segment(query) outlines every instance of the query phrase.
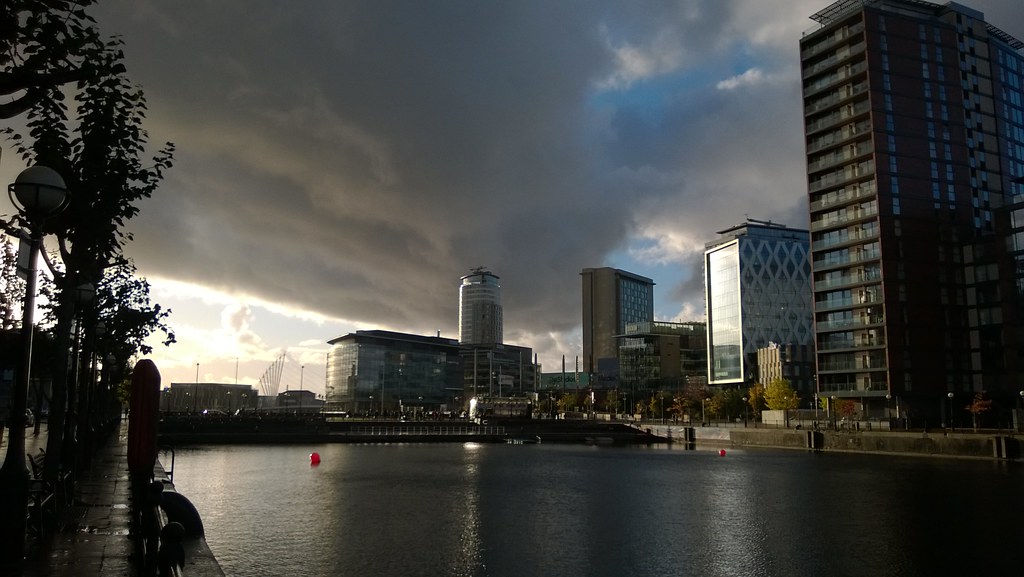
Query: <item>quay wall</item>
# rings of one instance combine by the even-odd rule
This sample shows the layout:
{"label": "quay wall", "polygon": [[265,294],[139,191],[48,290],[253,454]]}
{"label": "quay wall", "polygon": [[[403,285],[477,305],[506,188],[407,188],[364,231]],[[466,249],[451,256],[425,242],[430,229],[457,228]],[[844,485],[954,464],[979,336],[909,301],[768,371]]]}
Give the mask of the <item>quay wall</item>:
{"label": "quay wall", "polygon": [[669,442],[686,442],[704,445],[797,449],[827,452],[849,452],[957,458],[990,459],[1018,461],[1024,460],[1024,436],[1002,433],[984,433],[941,431],[934,432],[920,431],[903,432],[893,431],[842,431],[783,428],[728,428],[706,427],[667,427],[654,425],[651,433]]}
{"label": "quay wall", "polygon": [[181,571],[182,575],[205,577],[226,577],[224,572],[207,543],[200,514],[186,497],[178,493],[173,483],[173,470],[169,473],[158,460],[154,468],[154,481],[162,485],[161,504],[156,513],[159,527],[165,527],[172,521],[180,523],[186,530],[180,541],[184,555],[184,566]]}
{"label": "quay wall", "polygon": [[455,420],[423,421],[350,420],[330,422],[314,419],[204,418],[185,418],[162,418],[159,428],[159,441],[162,446],[180,446],[196,444],[293,443],[425,443],[462,442],[499,443],[538,438],[543,442],[566,443],[590,443],[641,444],[662,442],[652,434],[639,427],[603,421],[492,419],[486,424]]}

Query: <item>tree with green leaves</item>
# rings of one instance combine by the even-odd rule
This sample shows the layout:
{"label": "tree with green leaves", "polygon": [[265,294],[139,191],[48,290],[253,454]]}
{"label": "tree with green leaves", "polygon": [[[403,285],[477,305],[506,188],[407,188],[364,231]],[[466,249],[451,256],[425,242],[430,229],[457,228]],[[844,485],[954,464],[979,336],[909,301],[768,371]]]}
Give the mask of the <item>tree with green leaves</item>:
{"label": "tree with green leaves", "polygon": [[766,408],[765,397],[765,386],[759,383],[754,383],[748,390],[748,403],[751,408],[755,421],[760,419],[762,411]]}
{"label": "tree with green leaves", "polygon": [[790,410],[799,408],[800,398],[787,379],[775,379],[768,384],[764,390],[764,398],[765,404],[769,410]]}
{"label": "tree with green leaves", "polygon": [[739,389],[726,389],[715,395],[713,402],[715,409],[715,414],[720,418],[732,419],[743,415],[745,407],[743,400],[743,391]]}
{"label": "tree with green leaves", "polygon": [[23,281],[17,276],[17,265],[18,253],[8,236],[1,236],[0,241],[0,331],[9,331],[20,327],[20,319],[17,313],[24,299],[25,286]]}
{"label": "tree with green leaves", "polygon": [[[142,127],[146,106],[142,89],[131,84],[124,71],[122,41],[115,39],[104,43],[90,43],[78,49],[97,74],[77,83],[75,118],[70,117],[64,93],[56,87],[47,88],[28,110],[29,139],[8,129],[4,131],[26,163],[50,166],[63,177],[70,192],[69,206],[59,217],[49,220],[47,231],[57,239],[59,262],[46,259],[55,284],[54,319],[57,352],[64,357],[58,360],[53,380],[53,400],[47,449],[46,475],[53,479],[60,467],[68,465],[71,457],[62,460],[66,403],[74,403],[74,383],[68,374],[72,329],[76,317],[81,317],[85,326],[94,326],[103,313],[96,304],[75,303],[76,288],[86,284],[98,287],[103,284],[109,267],[123,264],[122,248],[133,236],[123,229],[126,222],[138,214],[137,202],[151,196],[172,164],[173,146],[168,142],[150,158],[146,158],[147,135]],[[4,227],[9,231],[26,224],[19,214]],[[68,419],[68,440],[74,439],[74,419]],[[164,317],[150,315],[150,320],[159,326]],[[135,288],[144,290],[148,300],[148,283]]]}
{"label": "tree with green leaves", "polygon": [[91,53],[102,44],[92,18],[84,11],[94,0],[4,0],[0,5],[0,96],[17,95],[0,104],[0,118],[11,118],[25,112],[45,98],[49,91],[63,84],[96,78],[100,73],[90,59]]}
{"label": "tree with green leaves", "polygon": [[570,392],[565,392],[559,396],[557,403],[558,409],[563,412],[572,412],[578,405],[577,394]]}
{"label": "tree with green leaves", "polygon": [[605,410],[610,413],[615,414],[619,412],[620,400],[619,396],[616,391],[607,391],[602,404]]}

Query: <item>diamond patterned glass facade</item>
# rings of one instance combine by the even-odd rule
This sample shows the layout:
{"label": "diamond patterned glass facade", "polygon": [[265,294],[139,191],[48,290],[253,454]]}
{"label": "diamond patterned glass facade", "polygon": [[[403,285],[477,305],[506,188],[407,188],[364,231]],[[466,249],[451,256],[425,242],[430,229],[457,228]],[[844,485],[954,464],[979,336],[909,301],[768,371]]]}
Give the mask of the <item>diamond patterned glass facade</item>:
{"label": "diamond patterned glass facade", "polygon": [[[708,316],[708,384],[722,386],[745,386],[759,378],[756,372],[757,349],[772,343],[803,345],[812,345],[814,336],[810,281],[809,240],[808,231],[792,229],[777,224],[750,221],[742,225],[720,232],[721,239],[708,244],[705,254],[705,287]],[[801,379],[810,379],[812,375],[800,375]]]}

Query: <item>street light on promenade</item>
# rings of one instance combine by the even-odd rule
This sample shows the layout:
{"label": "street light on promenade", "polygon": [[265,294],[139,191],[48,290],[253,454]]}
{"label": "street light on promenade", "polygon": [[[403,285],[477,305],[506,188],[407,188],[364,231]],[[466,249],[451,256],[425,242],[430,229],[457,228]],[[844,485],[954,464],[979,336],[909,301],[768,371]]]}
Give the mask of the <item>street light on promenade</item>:
{"label": "street light on promenade", "polygon": [[949,402],[949,427],[952,431],[954,429],[953,424],[953,403],[954,393],[950,391],[947,395]]}
{"label": "street light on promenade", "polygon": [[747,426],[747,419],[748,397],[744,396],[742,398],[744,409],[744,428],[748,427]]}
{"label": "street light on promenade", "polygon": [[27,394],[30,378],[34,323],[33,319],[37,286],[36,262],[43,234],[42,225],[48,219],[60,213],[67,206],[69,195],[61,175],[49,168],[37,165],[23,170],[8,188],[9,197],[29,228],[27,241],[26,284],[21,327],[22,349],[10,404],[9,425],[7,452],[0,473],[0,539],[0,568],[22,566],[24,557],[29,474],[26,464],[25,437]]}
{"label": "street light on promenade", "polygon": [[67,462],[68,468],[74,468],[78,452],[78,419],[82,416],[81,397],[82,392],[81,379],[81,350],[83,338],[82,326],[84,318],[82,310],[86,305],[94,300],[96,293],[95,285],[91,283],[83,283],[75,288],[74,295],[74,329],[72,349],[72,363],[71,376],[67,384],[67,396],[62,454]]}
{"label": "street light on promenade", "polygon": [[1020,413],[1018,417],[1018,426],[1019,430],[1024,431],[1024,390],[1020,390],[1019,394],[1021,401],[1021,409]]}

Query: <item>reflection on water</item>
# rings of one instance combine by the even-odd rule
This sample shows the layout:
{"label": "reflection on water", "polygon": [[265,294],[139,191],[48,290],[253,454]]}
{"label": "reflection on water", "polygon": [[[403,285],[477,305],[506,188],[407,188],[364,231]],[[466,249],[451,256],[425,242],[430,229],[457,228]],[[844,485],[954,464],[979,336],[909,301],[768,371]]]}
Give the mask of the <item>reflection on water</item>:
{"label": "reflection on water", "polygon": [[[208,541],[228,575],[329,575],[586,576],[699,575],[703,576],[880,575],[903,577],[949,574],[972,575],[1010,560],[1011,550],[1024,539],[1023,468],[983,462],[734,450],[721,458],[716,451],[541,445],[433,445],[224,446],[178,451],[175,479],[178,489],[195,502],[205,521]],[[319,467],[308,464],[312,450],[322,455]]]}
{"label": "reflection on water", "polygon": [[477,574],[482,567],[481,551],[482,543],[480,532],[479,463],[484,446],[477,443],[464,443],[462,453],[463,461],[461,478],[464,482],[461,492],[460,504],[462,515],[456,526],[461,528],[453,562],[447,569],[446,574],[459,577],[469,577]]}

